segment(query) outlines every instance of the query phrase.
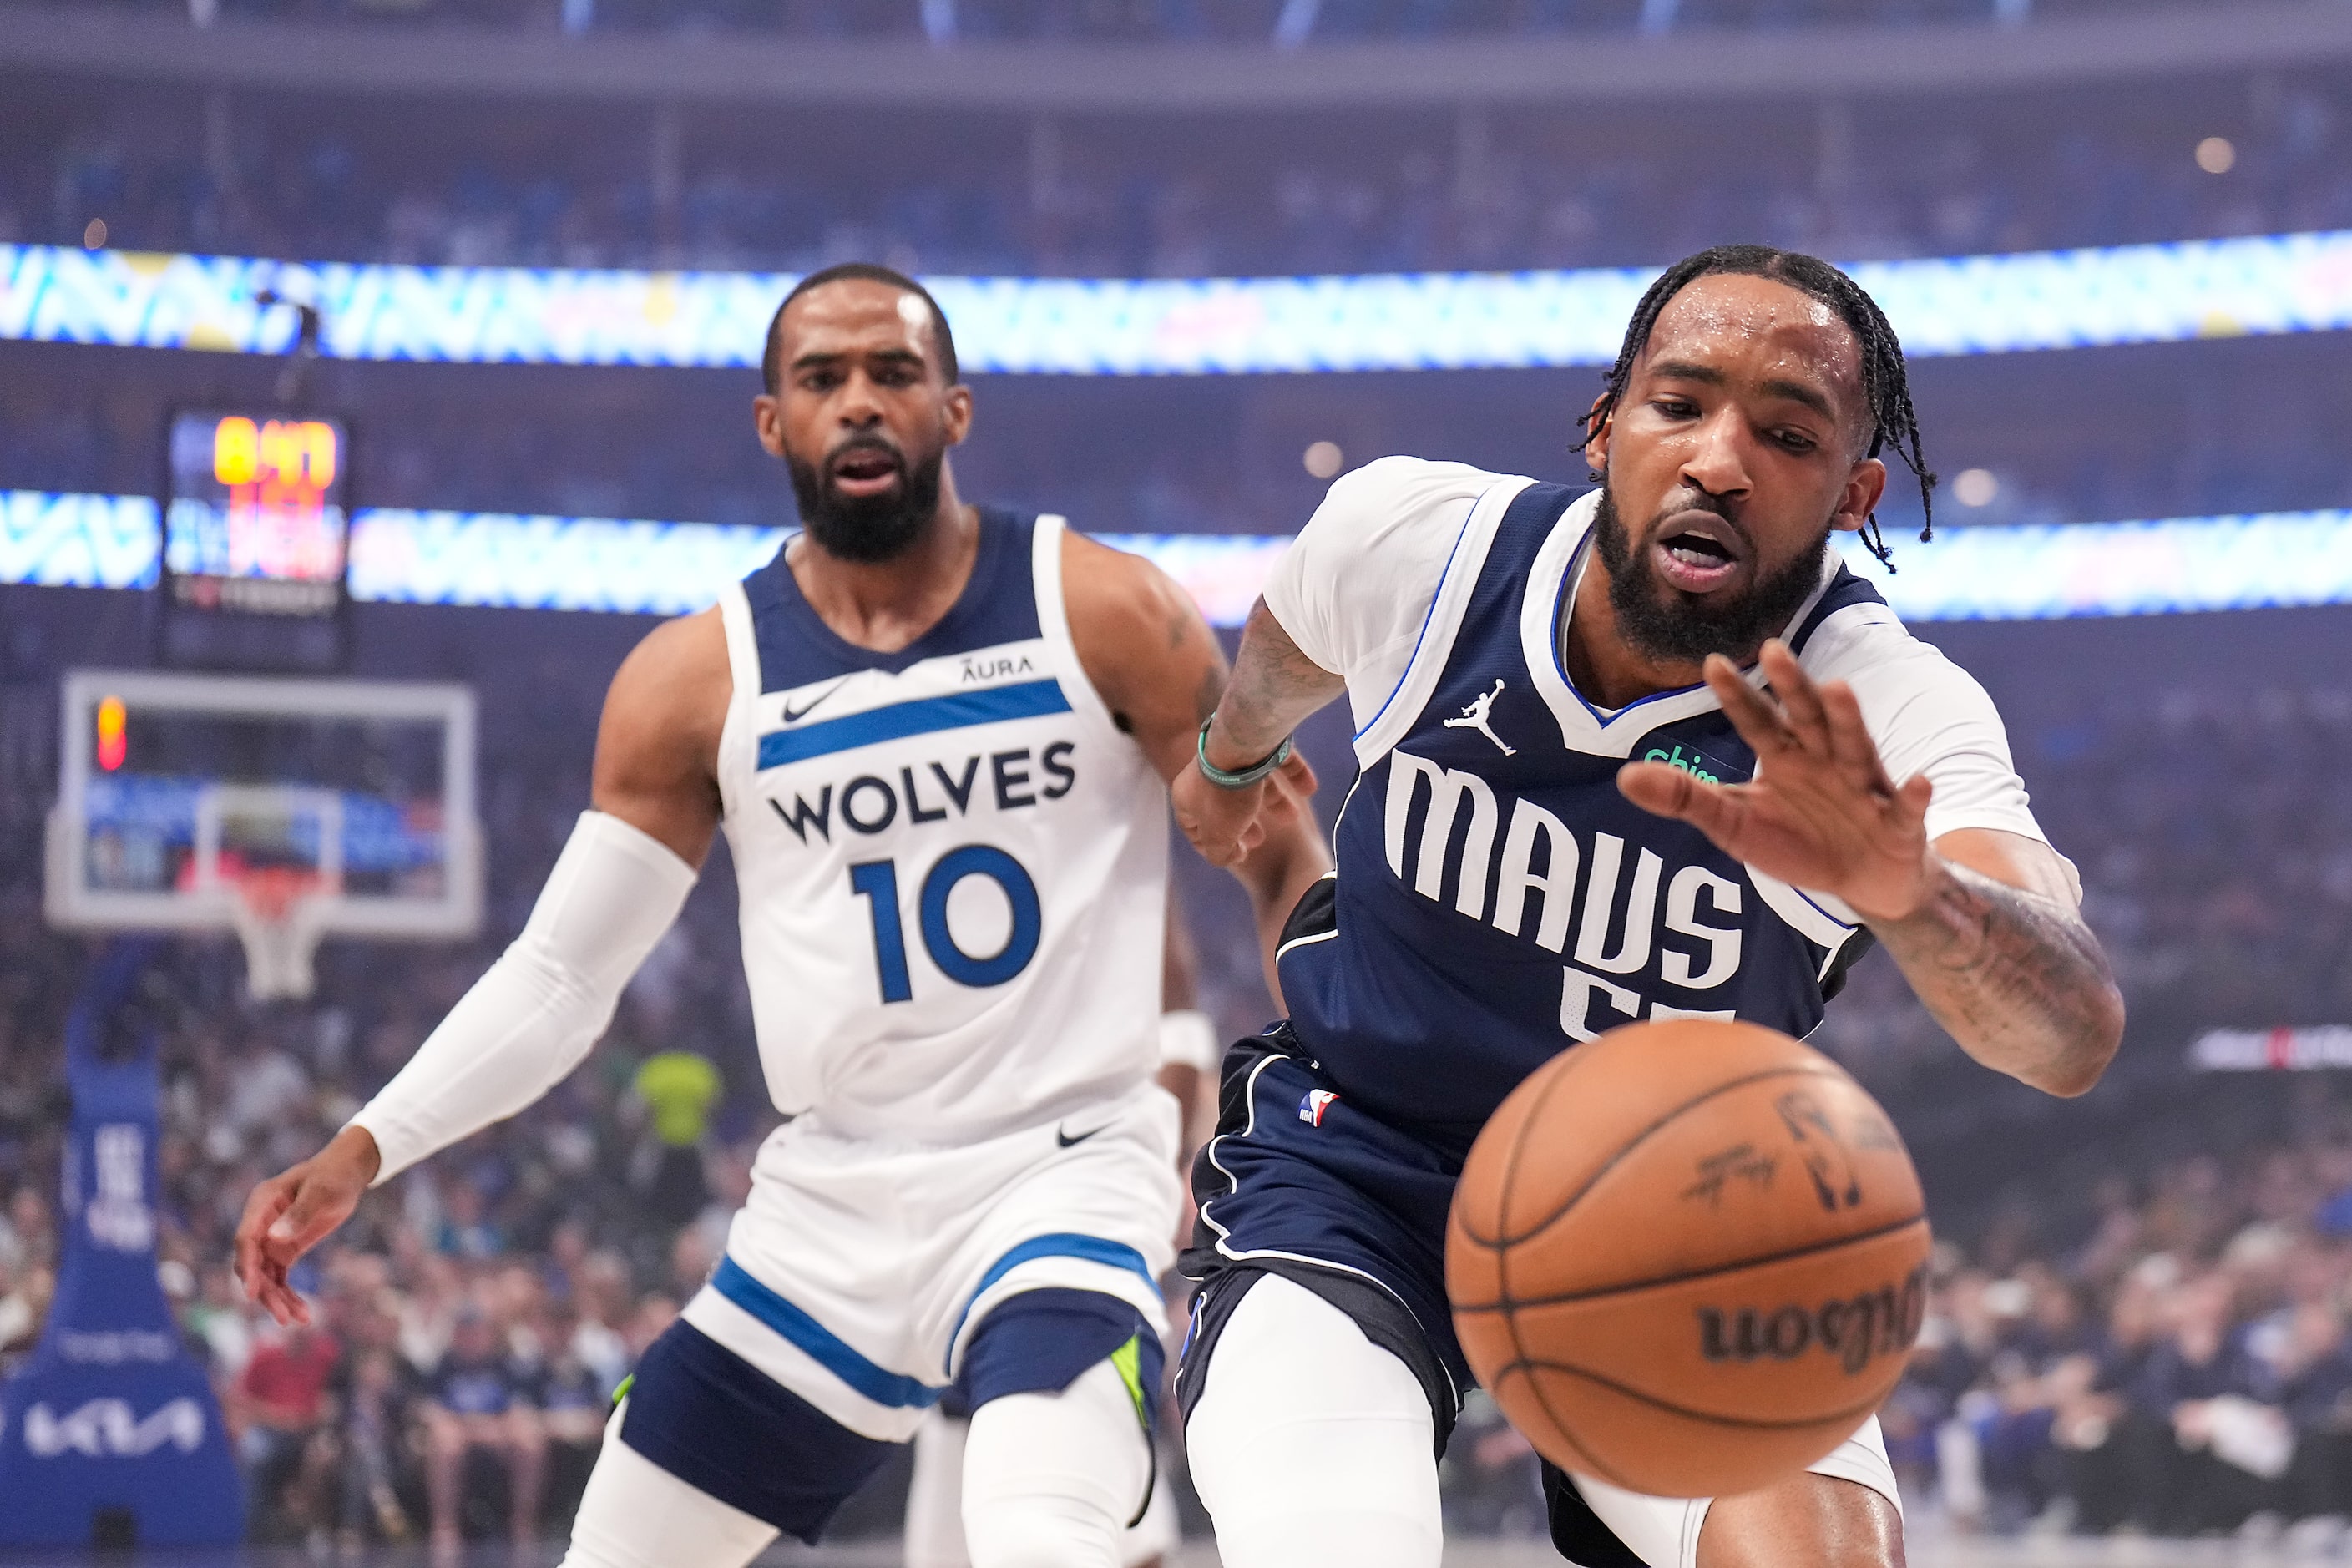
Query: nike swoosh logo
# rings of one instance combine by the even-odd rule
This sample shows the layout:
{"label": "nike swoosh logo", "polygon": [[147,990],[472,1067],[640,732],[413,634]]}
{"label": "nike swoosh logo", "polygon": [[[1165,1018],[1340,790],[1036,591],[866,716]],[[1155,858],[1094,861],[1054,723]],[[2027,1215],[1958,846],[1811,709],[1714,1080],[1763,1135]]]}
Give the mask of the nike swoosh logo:
{"label": "nike swoosh logo", "polygon": [[784,722],[791,723],[804,716],[837,692],[849,678],[845,676],[837,679],[824,690],[796,710],[788,699],[782,716]]}
{"label": "nike swoosh logo", "polygon": [[1091,1138],[1105,1129],[1098,1127],[1073,1137],[1057,1127],[1056,1133],[1057,1144],[1063,1148],[1072,1147]]}

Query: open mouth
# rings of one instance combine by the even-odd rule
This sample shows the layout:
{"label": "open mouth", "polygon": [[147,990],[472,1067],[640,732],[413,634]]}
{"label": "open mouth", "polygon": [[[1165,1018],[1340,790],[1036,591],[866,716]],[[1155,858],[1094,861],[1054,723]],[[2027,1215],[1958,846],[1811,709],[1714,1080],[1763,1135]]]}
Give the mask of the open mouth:
{"label": "open mouth", "polygon": [[1711,512],[1694,511],[1669,520],[1658,531],[1654,550],[1660,575],[1671,585],[1685,593],[1705,594],[1723,585],[1734,575],[1747,551],[1730,522]]}
{"label": "open mouth", "polygon": [[830,464],[831,476],[837,489],[848,496],[874,495],[888,489],[898,481],[901,466],[898,455],[882,447],[860,445],[836,455]]}

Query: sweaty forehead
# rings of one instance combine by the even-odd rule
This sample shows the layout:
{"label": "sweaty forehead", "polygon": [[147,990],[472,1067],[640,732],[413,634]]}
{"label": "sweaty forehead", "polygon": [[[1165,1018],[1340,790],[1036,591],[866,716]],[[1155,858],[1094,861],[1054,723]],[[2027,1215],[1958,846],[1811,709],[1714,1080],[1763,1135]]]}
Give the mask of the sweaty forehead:
{"label": "sweaty forehead", "polygon": [[1813,384],[1822,389],[1843,412],[1859,415],[1863,405],[1862,353],[1853,331],[1830,305],[1776,279],[1718,273],[1696,279],[1668,300],[1656,321],[1642,359],[1649,363],[1670,360],[1711,367],[1736,380],[1786,380]]}

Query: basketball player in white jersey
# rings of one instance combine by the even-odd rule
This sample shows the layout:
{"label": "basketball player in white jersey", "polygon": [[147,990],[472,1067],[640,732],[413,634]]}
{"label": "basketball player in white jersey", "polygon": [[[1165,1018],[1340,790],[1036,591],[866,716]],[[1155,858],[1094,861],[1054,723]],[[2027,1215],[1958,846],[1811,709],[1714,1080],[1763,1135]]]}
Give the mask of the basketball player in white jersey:
{"label": "basketball player in white jersey", "polygon": [[[945,318],[919,285],[884,268],[851,265],[803,279],[772,324],[756,416],[761,443],[790,468],[805,531],[712,609],[656,628],[615,674],[598,737],[592,799],[520,937],[327,1150],[256,1190],[236,1239],[247,1289],[282,1321],[306,1318],[286,1268],[350,1215],[363,1189],[533,1101],[584,1056],[638,964],[673,921],[719,827],[729,834],[760,1054],[772,1100],[793,1119],[765,1142],[715,1275],[644,1358],[615,1412],[572,1530],[572,1568],[738,1568],[784,1531],[809,1540],[955,1383],[972,1404],[961,1512],[975,1568],[1109,1568],[1151,1489],[1150,1425],[1161,1363],[1156,1323],[1176,1204],[1177,1110],[1155,1085],[1167,860],[1166,779],[1189,763],[1224,674],[1220,651],[1190,598],[1154,568],[1037,518],[963,504],[946,459],[972,416]],[[1264,926],[1328,863],[1301,802],[1312,777],[1293,763],[1276,783],[1288,805],[1240,864]]]}
{"label": "basketball player in white jersey", "polygon": [[[1598,491],[1409,458],[1387,458],[1340,479],[1265,589],[1193,772],[1177,784],[1178,818],[1212,862],[1241,851],[1265,792],[1249,768],[1310,712],[1345,693],[1357,718],[1360,777],[1333,836],[1338,869],[1293,914],[1277,955],[1289,1019],[1227,1057],[1223,1119],[1195,1172],[1202,1226],[1185,1268],[1205,1281],[1179,1376],[1193,1479],[1214,1519],[1224,1568],[1436,1568],[1442,1552],[1435,1465],[1470,1373],[1454,1337],[1442,1272],[1445,1214],[1463,1156],[1502,1097],[1559,1052],[1636,1018],[1736,1017],[1804,1036],[1867,946],[1883,945],[1937,1020],[1979,1062],[2054,1094],[2083,1093],[2117,1049],[2123,1006],[2065,863],[2035,824],[1992,702],[1970,679],[1910,634],[1829,542],[1843,529],[1885,557],[1873,518],[1895,452],[1929,486],[1898,342],[1875,304],[1849,277],[1814,258],[1745,245],[1702,252],[1668,269],[1643,300],[1586,426]],[[1874,1416],[1812,1468],[1739,1498],[1643,1498],[1596,1476],[1546,1472],[1554,1544],[1582,1568],[1899,1568],[1904,1547],[1895,1484]]]}

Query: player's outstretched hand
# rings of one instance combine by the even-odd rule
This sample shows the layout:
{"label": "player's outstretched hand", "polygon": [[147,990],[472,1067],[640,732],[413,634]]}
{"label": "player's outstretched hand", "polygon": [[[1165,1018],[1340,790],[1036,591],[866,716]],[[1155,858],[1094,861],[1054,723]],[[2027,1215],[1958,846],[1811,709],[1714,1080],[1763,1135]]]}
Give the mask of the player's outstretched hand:
{"label": "player's outstretched hand", "polygon": [[279,1324],[310,1321],[309,1307],[288,1283],[291,1265],[349,1217],[380,1166],[380,1155],[372,1136],[361,1128],[346,1128],[320,1153],[260,1184],[249,1196],[234,1239],[235,1269],[250,1300],[263,1306]]}
{"label": "player's outstretched hand", "polygon": [[1662,763],[1635,763],[1619,772],[1620,790],[1644,809],[1690,823],[1741,862],[1791,885],[1832,894],[1871,921],[1893,921],[1915,911],[1929,887],[1930,852],[1924,824],[1932,785],[1923,774],[1898,786],[1890,779],[1851,689],[1843,682],[1815,684],[1782,641],[1766,642],[1759,659],[1772,695],[1752,688],[1727,658],[1710,656],[1704,675],[1726,713],[1759,758],[1755,779],[1745,784],[1710,784]]}
{"label": "player's outstretched hand", "polygon": [[1229,868],[1238,865],[1265,839],[1268,827],[1304,809],[1317,788],[1316,777],[1303,756],[1295,752],[1280,769],[1255,784],[1236,790],[1214,785],[1195,766],[1186,765],[1171,783],[1171,802],[1177,822],[1195,848],[1213,865]]}

